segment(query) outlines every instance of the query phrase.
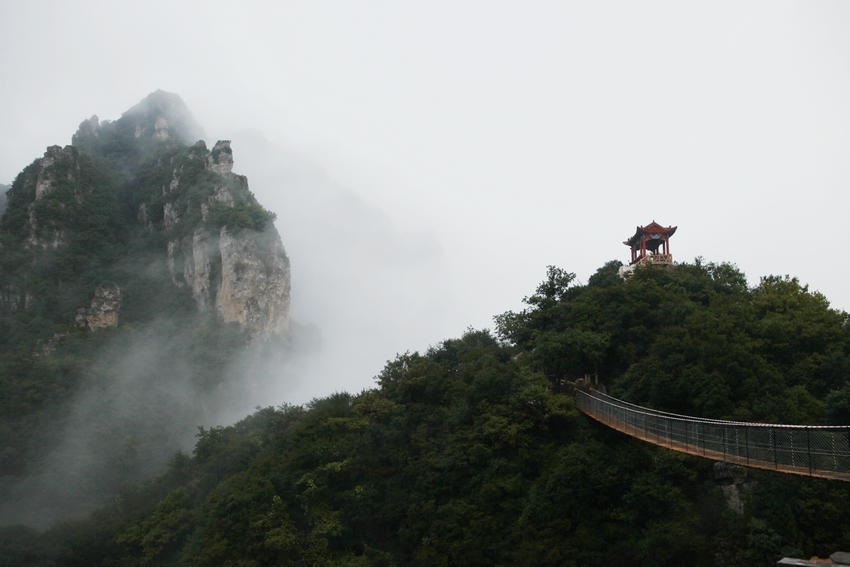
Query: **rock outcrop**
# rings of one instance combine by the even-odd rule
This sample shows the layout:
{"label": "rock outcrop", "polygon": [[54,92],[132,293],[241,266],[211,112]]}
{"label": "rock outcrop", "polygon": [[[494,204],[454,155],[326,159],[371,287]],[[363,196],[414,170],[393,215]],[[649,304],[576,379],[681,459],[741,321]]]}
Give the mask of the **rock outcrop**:
{"label": "rock outcrop", "polygon": [[727,508],[741,515],[744,511],[745,502],[748,494],[752,491],[755,484],[748,475],[744,467],[732,463],[722,462],[716,462],[713,467],[712,474],[709,484],[719,487],[723,495]]}
{"label": "rock outcrop", "polygon": [[103,328],[114,327],[118,324],[120,311],[123,299],[121,291],[117,285],[97,286],[90,308],[80,308],[77,313],[76,320],[77,327],[84,327],[93,332]]}
{"label": "rock outcrop", "polygon": [[287,336],[289,329],[288,313],[290,304],[290,268],[278,232],[263,234],[233,233],[222,227],[219,237],[219,248],[221,256],[221,279],[216,295],[216,309],[225,322],[238,322],[243,330],[251,336],[264,339]]}
{"label": "rock outcrop", "polygon": [[28,232],[27,245],[31,248],[51,249],[55,250],[68,242],[67,230],[53,217],[40,214],[37,203],[53,195],[59,209],[64,209],[73,204],[83,203],[87,189],[79,180],[80,167],[77,150],[71,146],[62,147],[55,145],[47,148],[44,156],[33,163],[35,178],[34,199],[27,207],[26,227]]}
{"label": "rock outcrop", "polygon": [[229,140],[223,140],[216,143],[211,152],[208,161],[208,168],[221,175],[226,175],[232,172],[233,162],[232,151]]}
{"label": "rock outcrop", "polygon": [[37,178],[35,190],[35,201],[40,200],[51,193],[56,187],[56,180],[55,171],[52,167],[55,163],[56,159],[61,159],[63,156],[63,150],[58,144],[47,148],[46,152],[40,162],[40,170]]}
{"label": "rock outcrop", "polygon": [[35,349],[32,354],[33,358],[42,358],[47,357],[54,353],[62,342],[66,340],[70,335],[66,332],[62,333],[56,333],[51,337],[45,340],[41,339],[37,341]]}

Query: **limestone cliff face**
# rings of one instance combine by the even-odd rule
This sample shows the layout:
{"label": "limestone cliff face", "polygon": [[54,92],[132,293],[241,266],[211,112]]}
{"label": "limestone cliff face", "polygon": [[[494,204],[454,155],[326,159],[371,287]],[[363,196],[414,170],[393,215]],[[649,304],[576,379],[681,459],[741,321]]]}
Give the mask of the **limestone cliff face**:
{"label": "limestone cliff face", "polygon": [[232,150],[230,146],[230,141],[218,141],[211,152],[208,161],[208,168],[221,175],[226,175],[231,173],[233,166]]}
{"label": "limestone cliff face", "polygon": [[[93,185],[89,175],[90,167],[80,167],[84,164],[77,149],[71,146],[62,147],[55,145],[47,148],[43,156],[37,159],[20,173],[5,195],[6,208],[0,226],[0,239],[7,262],[4,270],[0,272],[0,315],[10,315],[33,306],[37,299],[35,292],[26,284],[33,267],[42,265],[71,241],[71,226],[84,212],[86,201],[92,193]],[[8,269],[15,264],[19,265],[20,269]],[[16,256],[17,261],[7,261]]]}
{"label": "limestone cliff face", "polygon": [[[168,242],[168,264],[173,282],[178,286],[188,286],[200,311],[215,312],[223,321],[236,323],[253,339],[265,340],[287,337],[289,331],[290,265],[279,235],[270,221],[259,230],[255,227],[239,225],[240,215],[253,210],[262,210],[250,192],[245,177],[232,174],[233,158],[229,141],[218,141],[209,153],[201,141],[193,147],[194,156],[201,159],[210,177],[211,187],[206,198],[199,203],[200,221],[193,227],[182,226],[188,222],[182,217],[195,218],[190,205],[184,208],[178,199],[166,203],[163,208],[163,228],[176,237]],[[178,196],[184,173],[176,167],[168,188],[163,188],[164,194]],[[227,218],[231,212],[236,214],[236,225],[224,221],[221,227],[210,218],[214,215]],[[181,209],[187,211],[181,218]]]}
{"label": "limestone cliff face", "polygon": [[219,237],[219,248],[221,255],[221,279],[216,296],[216,309],[224,321],[237,322],[250,336],[264,338],[287,336],[289,329],[288,313],[290,304],[290,268],[278,232],[263,234],[231,234],[226,228],[222,228]]}
{"label": "limestone cliff face", "polygon": [[[29,248],[51,249],[56,250],[62,245],[68,243],[68,230],[55,220],[56,215],[51,215],[51,208],[67,209],[71,205],[77,205],[83,202],[89,190],[80,180],[80,167],[77,150],[71,146],[62,147],[55,145],[47,148],[43,157],[34,162],[35,174],[34,200],[27,206],[26,228],[29,233],[26,242]],[[39,201],[53,201],[53,207],[45,203],[39,207]]]}
{"label": "limestone cliff face", "polygon": [[120,288],[115,285],[97,286],[90,308],[80,308],[77,313],[76,322],[77,327],[84,327],[91,331],[96,331],[100,329],[117,326],[123,299]]}

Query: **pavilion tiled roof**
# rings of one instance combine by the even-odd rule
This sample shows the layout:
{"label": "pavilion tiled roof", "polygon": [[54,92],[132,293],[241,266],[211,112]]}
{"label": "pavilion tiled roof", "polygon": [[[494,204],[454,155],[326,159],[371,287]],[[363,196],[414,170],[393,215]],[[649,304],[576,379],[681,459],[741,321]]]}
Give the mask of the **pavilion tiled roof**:
{"label": "pavilion tiled roof", "polygon": [[669,238],[671,236],[676,232],[677,227],[664,227],[660,225],[653,220],[650,224],[642,227],[640,226],[636,227],[636,231],[634,235],[624,242],[624,244],[633,247],[637,245],[643,235],[660,234]]}

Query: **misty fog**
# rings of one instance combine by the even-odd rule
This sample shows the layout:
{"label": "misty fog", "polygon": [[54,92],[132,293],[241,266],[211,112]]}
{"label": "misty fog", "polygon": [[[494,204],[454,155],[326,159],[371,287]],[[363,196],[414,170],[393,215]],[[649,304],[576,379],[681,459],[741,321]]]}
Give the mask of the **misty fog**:
{"label": "misty fog", "polygon": [[329,177],[318,164],[270,143],[258,131],[241,131],[232,136],[236,171],[250,171],[249,184],[262,203],[279,215],[276,224],[292,263],[292,319],[297,323],[316,326],[322,340],[319,349],[299,370],[295,385],[287,379],[274,382],[279,389],[267,399],[270,404],[279,400],[300,403],[340,388],[355,392],[373,385],[373,377],[379,373],[385,361],[408,350],[422,350],[448,337],[457,307],[450,286],[443,247],[432,230],[408,230],[394,223],[388,214]]}

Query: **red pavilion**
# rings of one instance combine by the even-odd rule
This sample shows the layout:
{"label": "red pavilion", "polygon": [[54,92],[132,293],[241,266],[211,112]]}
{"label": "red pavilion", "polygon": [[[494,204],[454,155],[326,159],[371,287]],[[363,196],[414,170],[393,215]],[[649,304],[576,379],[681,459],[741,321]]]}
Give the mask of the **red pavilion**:
{"label": "red pavilion", "polygon": [[673,260],[670,251],[669,239],[676,231],[677,227],[663,227],[654,221],[644,227],[638,226],[634,235],[623,243],[631,248],[631,265],[659,264],[664,265],[673,265]]}

